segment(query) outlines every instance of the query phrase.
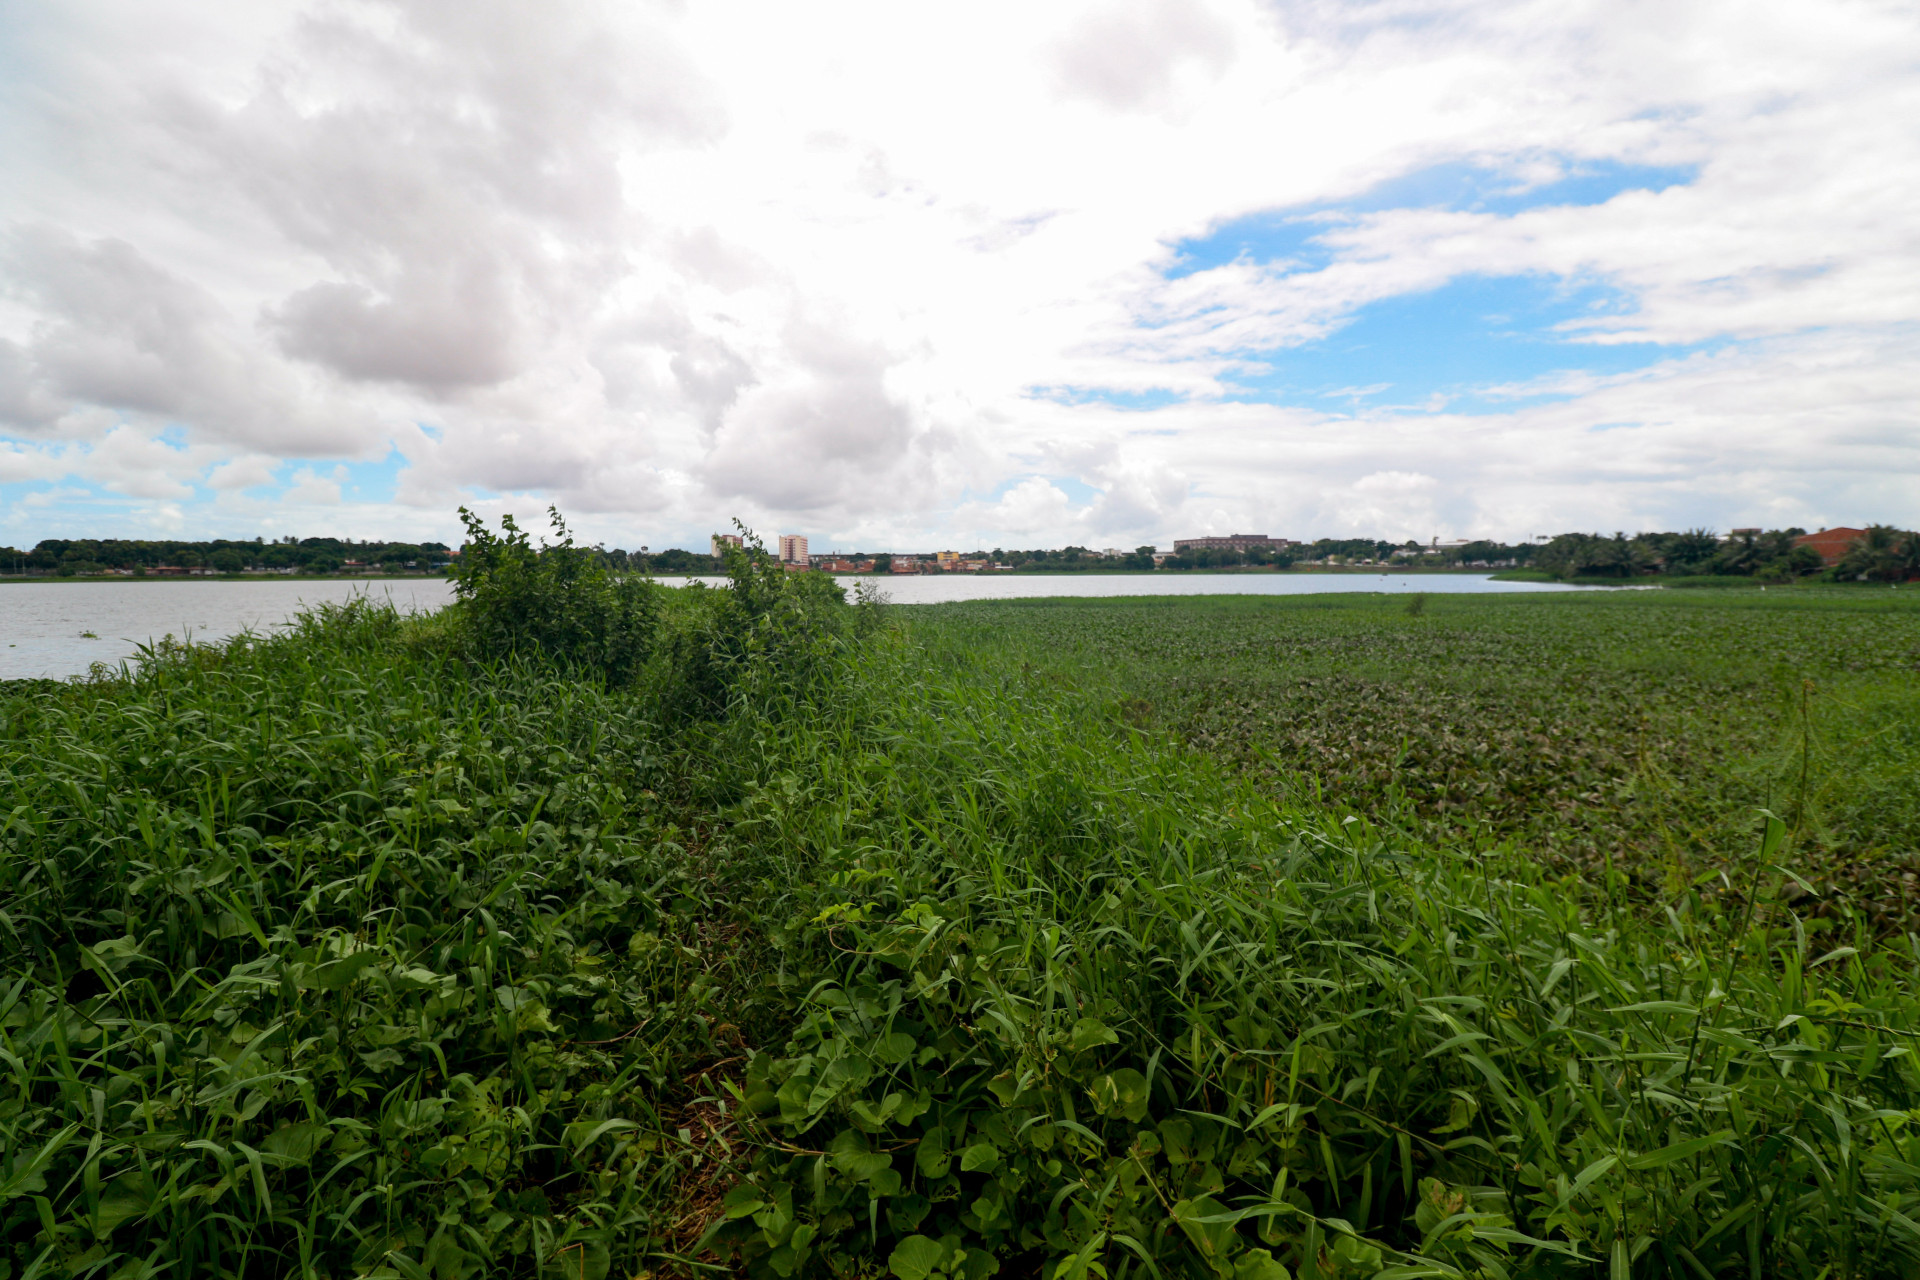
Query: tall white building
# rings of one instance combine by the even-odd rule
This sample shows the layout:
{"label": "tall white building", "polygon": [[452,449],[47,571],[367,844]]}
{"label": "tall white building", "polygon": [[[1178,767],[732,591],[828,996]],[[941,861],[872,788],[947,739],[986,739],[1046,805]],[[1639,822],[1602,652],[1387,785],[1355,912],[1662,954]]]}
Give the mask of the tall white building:
{"label": "tall white building", "polygon": [[802,535],[780,535],[779,540],[779,558],[783,563],[808,565],[808,538]]}
{"label": "tall white building", "polygon": [[712,536],[711,543],[711,554],[718,559],[723,553],[723,548],[727,546],[738,547],[742,546],[742,539],[740,535],[717,534]]}

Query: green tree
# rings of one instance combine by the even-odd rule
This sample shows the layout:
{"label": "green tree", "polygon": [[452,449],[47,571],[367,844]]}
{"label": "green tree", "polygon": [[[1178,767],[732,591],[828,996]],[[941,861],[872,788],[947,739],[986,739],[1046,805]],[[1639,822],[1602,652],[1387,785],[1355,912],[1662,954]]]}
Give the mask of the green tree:
{"label": "green tree", "polygon": [[224,575],[238,575],[246,566],[246,560],[240,551],[231,547],[224,547],[213,552],[208,562],[211,567]]}
{"label": "green tree", "polygon": [[1920,550],[1915,543],[1920,534],[1900,530],[1890,525],[1876,524],[1868,527],[1863,536],[1855,540],[1834,570],[1837,576],[1847,580],[1898,581],[1920,571]]}

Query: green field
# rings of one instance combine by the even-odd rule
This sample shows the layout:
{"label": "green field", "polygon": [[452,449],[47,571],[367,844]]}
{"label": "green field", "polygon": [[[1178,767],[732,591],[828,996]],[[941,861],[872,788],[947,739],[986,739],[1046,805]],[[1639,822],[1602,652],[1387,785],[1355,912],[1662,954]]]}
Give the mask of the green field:
{"label": "green field", "polygon": [[1920,1265],[1916,949],[1876,879],[1911,851],[1915,611],[1862,594],[1449,598],[1049,602],[886,611],[837,605],[800,578],[738,566],[735,590],[673,592],[604,583],[564,554],[522,564],[509,555],[463,606],[415,621],[369,606],[320,611],[286,637],[159,653],[125,678],[0,692],[0,1223],[0,1276],[643,1276],[1141,1277],[1910,1276]]}
{"label": "green field", "polygon": [[1160,730],[1259,779],[1267,790],[1350,810],[1445,842],[1487,848],[1504,841],[1553,868],[1604,886],[1609,868],[1652,895],[1724,869],[1748,849],[1753,809],[1770,806],[1790,822],[1794,865],[1828,899],[1843,898],[1890,930],[1910,926],[1920,846],[1920,596],[1854,589],[1748,590],[1736,595],[1652,592],[1510,595],[1243,597],[1016,601],[907,609],[925,638],[1049,676],[1112,703],[1116,717]]}

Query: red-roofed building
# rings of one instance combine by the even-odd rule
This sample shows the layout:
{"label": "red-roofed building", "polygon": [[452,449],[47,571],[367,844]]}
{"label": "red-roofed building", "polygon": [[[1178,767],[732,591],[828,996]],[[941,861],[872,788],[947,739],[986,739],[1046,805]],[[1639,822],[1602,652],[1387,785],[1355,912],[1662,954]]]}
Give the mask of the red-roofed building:
{"label": "red-roofed building", "polygon": [[1831,566],[1843,558],[1854,541],[1865,536],[1866,530],[1857,528],[1838,527],[1795,537],[1794,546],[1810,546],[1821,558],[1824,564]]}

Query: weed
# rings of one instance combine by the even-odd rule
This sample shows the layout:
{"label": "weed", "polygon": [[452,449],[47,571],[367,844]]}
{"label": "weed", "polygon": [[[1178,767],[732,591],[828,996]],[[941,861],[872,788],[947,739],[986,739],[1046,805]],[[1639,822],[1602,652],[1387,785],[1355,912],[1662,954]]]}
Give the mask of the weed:
{"label": "weed", "polygon": [[[1874,690],[1906,633],[1843,611],[1826,634],[1763,618],[1777,648],[1834,659],[1784,697],[1783,819],[1749,813],[1721,880],[1610,902],[1574,890],[1533,852],[1523,804],[1502,844],[1373,819],[1194,742],[1190,677],[1202,657],[1243,683],[1277,653],[1365,677],[1413,652],[1430,672],[1504,664],[1627,636],[1633,681],[1693,706],[1691,644],[1720,654],[1742,604],[1704,604],[1652,640],[1640,614],[1481,613],[1458,601],[1414,626],[1397,610],[1321,604],[1278,629],[1166,612],[926,611],[897,626],[745,551],[727,591],[659,592],[648,656],[615,681],[593,647],[529,630],[479,649],[460,611],[413,620],[367,602],[313,611],[283,636],[154,648],[135,670],[0,688],[0,1218],[6,1275],[585,1276],[743,1268],[754,1275],[1143,1277],[1905,1276],[1920,1268],[1916,941],[1877,934],[1844,904],[1814,931],[1800,877],[1829,807],[1826,755],[1879,714],[1878,744],[1907,724]],[[1589,661],[1593,709],[1607,703],[1608,664]]]}

